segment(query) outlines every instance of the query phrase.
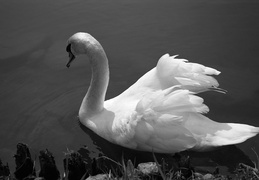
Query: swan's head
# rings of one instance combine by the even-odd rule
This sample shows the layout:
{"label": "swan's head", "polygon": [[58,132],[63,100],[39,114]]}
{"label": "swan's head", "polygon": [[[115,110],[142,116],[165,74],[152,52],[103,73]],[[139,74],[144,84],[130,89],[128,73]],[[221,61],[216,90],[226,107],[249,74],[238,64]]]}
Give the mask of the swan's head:
{"label": "swan's head", "polygon": [[83,54],[89,54],[89,51],[94,48],[92,48],[94,44],[98,43],[96,39],[93,38],[90,34],[81,32],[78,32],[71,36],[68,40],[66,50],[69,54],[69,60],[66,66],[69,68],[71,63],[76,57],[77,56]]}

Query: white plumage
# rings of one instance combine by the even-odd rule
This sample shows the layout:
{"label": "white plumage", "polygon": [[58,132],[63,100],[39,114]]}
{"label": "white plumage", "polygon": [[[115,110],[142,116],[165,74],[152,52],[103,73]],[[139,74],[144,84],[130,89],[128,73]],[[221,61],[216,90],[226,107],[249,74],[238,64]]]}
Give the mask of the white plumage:
{"label": "white plumage", "polygon": [[81,123],[92,130],[100,136],[111,142],[128,148],[145,151],[151,151],[163,153],[174,153],[188,149],[199,150],[203,150],[212,147],[240,143],[254,136],[259,132],[259,128],[243,124],[227,123],[219,123],[211,120],[203,115],[209,111],[209,108],[203,103],[203,99],[197,95],[198,93],[211,90],[226,92],[222,89],[218,88],[218,81],[210,75],[219,75],[221,73],[215,69],[195,63],[191,63],[184,59],[179,59],[174,56],[165,55],[160,58],[156,67],[145,74],[140,79],[121,94],[109,100],[104,101],[109,79],[109,70],[107,57],[102,47],[98,41],[90,35],[86,33],[77,33],[69,38],[67,50],[70,58],[67,68],[76,56],[84,53],[88,58],[92,67],[92,78],[90,86],[84,98],[79,111],[79,116]]}

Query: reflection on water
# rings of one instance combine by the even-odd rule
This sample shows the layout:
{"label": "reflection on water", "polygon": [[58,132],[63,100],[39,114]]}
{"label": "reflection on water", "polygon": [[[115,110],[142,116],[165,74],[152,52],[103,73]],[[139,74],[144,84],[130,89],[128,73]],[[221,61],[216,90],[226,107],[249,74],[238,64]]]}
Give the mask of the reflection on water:
{"label": "reflection on water", "polygon": [[[116,159],[118,152],[128,150],[105,143],[101,139],[83,131],[77,124],[77,112],[90,80],[88,62],[79,57],[69,70],[65,67],[68,57],[65,50],[67,37],[78,31],[87,31],[94,35],[103,45],[108,55],[110,62],[111,79],[107,95],[107,99],[115,96],[123,91],[133,83],[142,75],[156,65],[158,58],[165,53],[178,54],[193,61],[217,68],[223,73],[217,78],[223,88],[228,90],[228,94],[207,93],[203,95],[205,102],[211,110],[208,116],[214,120],[224,122],[238,122],[259,126],[258,118],[259,114],[257,101],[259,100],[258,70],[259,44],[259,20],[258,1],[230,1],[226,2],[218,0],[212,2],[204,1],[173,1],[165,0],[158,2],[154,1],[114,0],[108,3],[104,1],[39,1],[25,0],[27,1],[6,1],[0,2],[1,23],[0,38],[0,86],[1,84],[0,95],[1,100],[0,107],[1,118],[0,123],[0,156],[4,162],[8,161],[14,170],[14,162],[12,158],[17,142],[23,142],[29,144],[33,152],[37,154],[39,150],[47,148],[54,153],[61,170],[62,168],[61,162],[65,148],[78,149],[84,145],[88,146],[92,156],[98,155],[98,151],[104,151]],[[259,151],[258,136],[238,146],[248,155],[253,158],[251,147],[255,147]],[[211,156],[215,155],[202,154],[202,156]]]}

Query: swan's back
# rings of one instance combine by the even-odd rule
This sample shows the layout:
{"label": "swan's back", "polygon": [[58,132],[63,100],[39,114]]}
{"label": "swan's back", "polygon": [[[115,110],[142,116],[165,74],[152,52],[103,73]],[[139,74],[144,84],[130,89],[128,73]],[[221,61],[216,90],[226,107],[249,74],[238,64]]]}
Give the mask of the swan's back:
{"label": "swan's back", "polygon": [[[170,57],[167,53],[159,59],[157,66],[148,72],[143,76],[134,84],[123,93],[109,102],[107,100],[107,106],[111,111],[118,112],[112,125],[111,131],[118,132],[114,138],[116,143],[129,148],[147,151],[152,151],[164,153],[172,153],[190,149],[202,150],[213,147],[240,143],[254,136],[259,132],[259,128],[247,125],[230,123],[219,123],[211,120],[203,115],[210,110],[203,102],[203,98],[197,96],[197,93],[210,90],[222,91],[221,90],[217,81],[213,76],[221,73],[215,69],[195,63],[191,63],[184,59],[178,59],[174,56]],[[121,114],[128,114],[122,117]]]}

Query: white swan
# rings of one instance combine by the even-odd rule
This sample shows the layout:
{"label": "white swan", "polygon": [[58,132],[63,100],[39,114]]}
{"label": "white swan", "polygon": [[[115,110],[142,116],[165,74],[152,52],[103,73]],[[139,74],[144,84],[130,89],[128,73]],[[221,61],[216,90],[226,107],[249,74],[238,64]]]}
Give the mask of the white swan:
{"label": "white swan", "polygon": [[107,57],[102,47],[98,41],[88,33],[79,32],[75,34],[68,39],[67,51],[70,57],[67,68],[77,55],[84,54],[88,57],[92,70],[92,77],[90,86],[82,102],[79,112],[79,118],[82,124],[89,128],[103,138],[113,143],[129,148],[144,151],[152,151],[162,153],[174,153],[188,149],[199,150],[203,150],[212,147],[240,143],[254,136],[259,132],[259,128],[244,124],[226,123],[217,123],[202,115],[210,110],[203,102],[203,98],[196,96],[197,93],[210,90],[224,91],[218,87],[218,82],[211,75],[218,75],[220,72],[214,69],[195,63],[190,63],[184,59],[178,59],[174,56],[165,55],[160,58],[156,67],[145,74],[140,79],[121,94],[111,99],[104,101],[109,79],[109,70]]}

